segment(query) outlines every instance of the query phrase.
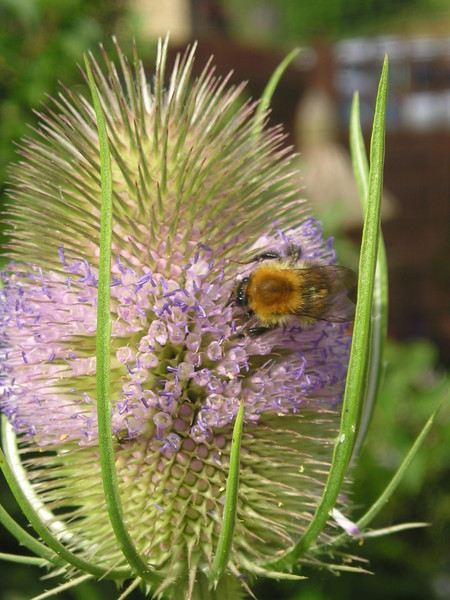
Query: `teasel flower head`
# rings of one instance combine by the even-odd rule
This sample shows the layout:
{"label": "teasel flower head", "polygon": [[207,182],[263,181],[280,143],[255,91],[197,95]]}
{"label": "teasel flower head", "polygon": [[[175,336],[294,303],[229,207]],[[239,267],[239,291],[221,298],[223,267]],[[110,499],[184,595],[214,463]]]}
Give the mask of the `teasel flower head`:
{"label": "teasel flower head", "polygon": [[[227,571],[214,593],[223,598],[239,597],[253,577],[275,575],[267,566],[303,535],[323,491],[337,433],[351,338],[349,324],[320,320],[306,327],[295,317],[261,335],[249,335],[246,311],[230,300],[238,278],[248,276],[255,267],[251,256],[268,251],[286,258],[293,247],[306,264],[335,264],[335,252],[300,194],[282,129],[267,127],[267,114],[257,112],[257,102],[241,100],[243,87],[215,75],[209,63],[197,78],[193,78],[194,49],[177,59],[170,75],[166,77],[167,44],[160,44],[154,76],[149,80],[137,58],[131,67],[118,47],[119,68],[104,54],[105,67],[90,59],[105,116],[112,157],[113,189],[113,223],[111,274],[110,408],[115,466],[124,520],[130,539],[143,563],[160,576],[157,586],[142,582],[151,596],[198,597],[210,568],[221,527],[233,427],[240,402],[245,405],[236,524]],[[20,162],[13,168],[6,217],[9,228],[9,264],[3,274],[0,326],[1,344],[1,410],[8,419],[7,438],[17,440],[17,453],[29,496],[49,529],[75,556],[104,568],[106,577],[135,578],[114,535],[105,505],[100,462],[96,401],[96,323],[100,222],[100,166],[97,123],[90,99],[64,90],[41,114],[36,135],[22,141]],[[330,522],[318,539],[326,543],[335,526]],[[305,562],[321,564],[317,557],[304,556]],[[348,513],[345,494],[338,503]]]}

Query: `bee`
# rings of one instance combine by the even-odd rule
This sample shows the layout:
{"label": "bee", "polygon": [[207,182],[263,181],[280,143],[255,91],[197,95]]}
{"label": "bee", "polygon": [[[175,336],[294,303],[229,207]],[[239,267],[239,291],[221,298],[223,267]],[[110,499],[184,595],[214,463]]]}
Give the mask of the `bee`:
{"label": "bee", "polygon": [[357,276],[351,269],[337,265],[324,265],[298,261],[301,254],[300,248],[290,246],[286,259],[274,251],[264,251],[245,263],[258,262],[258,266],[248,275],[237,280],[229,301],[244,309],[248,318],[254,317],[257,323],[255,327],[245,327],[239,335],[247,333],[251,336],[259,335],[278,326],[282,326],[295,315],[302,326],[308,326],[320,320],[337,323],[350,322],[354,319]]}

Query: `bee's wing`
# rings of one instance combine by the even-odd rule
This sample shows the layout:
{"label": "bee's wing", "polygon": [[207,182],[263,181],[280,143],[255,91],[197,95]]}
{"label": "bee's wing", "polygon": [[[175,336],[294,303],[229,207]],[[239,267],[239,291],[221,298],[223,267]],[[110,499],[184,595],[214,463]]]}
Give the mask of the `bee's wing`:
{"label": "bee's wing", "polygon": [[302,315],[316,319],[331,322],[349,322],[354,321],[357,285],[357,277],[354,271],[346,267],[338,265],[311,265],[306,268],[312,271],[313,277],[323,281],[328,289],[328,293],[324,299],[318,301],[309,315],[307,310],[301,312]]}
{"label": "bee's wing", "polygon": [[330,276],[331,286],[331,302],[328,310],[323,318],[328,321],[335,322],[346,322],[354,320],[356,303],[357,289],[357,277],[354,271],[346,267],[335,265],[331,265],[327,268],[327,272]]}
{"label": "bee's wing", "polygon": [[329,307],[329,310],[324,313],[319,319],[332,323],[353,322],[355,315],[355,310],[356,306],[354,302],[350,300],[348,296],[342,295],[334,300],[335,304]]}

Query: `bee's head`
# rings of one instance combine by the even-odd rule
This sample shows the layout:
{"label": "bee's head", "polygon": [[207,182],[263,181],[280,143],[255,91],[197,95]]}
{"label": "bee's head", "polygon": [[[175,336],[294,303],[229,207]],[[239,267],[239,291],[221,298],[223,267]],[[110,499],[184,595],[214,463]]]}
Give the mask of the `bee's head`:
{"label": "bee's head", "polygon": [[233,303],[238,306],[245,307],[248,305],[247,290],[248,284],[250,277],[247,276],[237,279],[227,304]]}

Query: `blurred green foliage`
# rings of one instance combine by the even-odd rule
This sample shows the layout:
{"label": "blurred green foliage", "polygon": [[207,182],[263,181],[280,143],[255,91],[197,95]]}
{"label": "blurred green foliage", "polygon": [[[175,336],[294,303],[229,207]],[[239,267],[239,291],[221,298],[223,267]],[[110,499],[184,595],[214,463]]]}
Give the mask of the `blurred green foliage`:
{"label": "blurred green foliage", "polygon": [[81,75],[76,63],[81,63],[83,54],[88,48],[96,50],[100,41],[110,45],[112,35],[126,13],[124,0],[63,0],[1,0],[0,7],[0,186],[5,185],[7,163],[16,158],[16,150],[13,143],[26,133],[27,125],[36,121],[32,113],[47,96],[58,93],[58,80],[62,80],[67,85],[81,81]]}
{"label": "blurred green foliage", "polygon": [[424,27],[425,23],[431,21],[431,27],[440,27],[439,22],[443,18],[449,24],[449,5],[447,0],[316,0],[309,2],[298,0],[221,0],[221,5],[230,22],[230,30],[235,37],[251,40],[255,43],[291,46],[293,44],[303,43],[320,38],[328,40],[365,34],[384,34],[391,30],[403,31],[407,28]]}

